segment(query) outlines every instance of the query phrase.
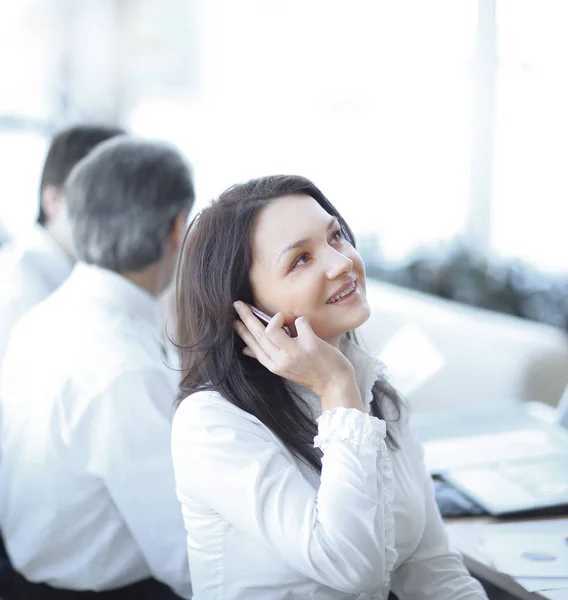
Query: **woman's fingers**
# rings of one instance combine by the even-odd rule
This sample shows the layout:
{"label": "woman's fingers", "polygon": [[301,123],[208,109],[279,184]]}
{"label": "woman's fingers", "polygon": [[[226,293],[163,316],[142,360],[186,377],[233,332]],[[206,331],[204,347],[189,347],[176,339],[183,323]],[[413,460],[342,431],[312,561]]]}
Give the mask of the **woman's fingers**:
{"label": "woman's fingers", "polygon": [[297,318],[294,324],[295,324],[296,329],[298,336],[303,339],[305,338],[307,339],[311,338],[315,335],[310,325],[308,318],[304,316],[300,316],[302,317]]}
{"label": "woman's fingers", "polygon": [[271,318],[266,328],[244,303],[234,303],[240,318],[235,321],[235,329],[246,345],[243,354],[254,358],[272,372],[298,384],[309,388],[321,397],[325,396],[330,387],[353,383],[354,379],[353,368],[344,355],[336,348],[318,337],[314,332],[307,318],[301,316],[295,320],[296,338],[289,337],[282,328],[284,324],[284,317],[280,312]]}
{"label": "woman's fingers", "polygon": [[268,325],[266,326],[265,333],[280,349],[286,348],[286,345],[290,342],[290,337],[285,332],[283,328],[285,321],[283,313],[277,313],[272,318]]}
{"label": "woman's fingers", "polygon": [[244,324],[243,322],[236,320],[234,324],[235,329],[237,333],[241,338],[245,344],[255,355],[255,357],[264,362],[264,360],[269,360],[269,357],[260,344],[253,335]]}
{"label": "woman's fingers", "polygon": [[252,334],[258,339],[264,332],[265,327],[257,317],[252,312],[246,304],[240,301],[236,301],[233,305],[241,320]]}
{"label": "woman's fingers", "polygon": [[[265,326],[252,312],[247,305],[239,301],[234,303],[234,306],[242,322],[256,341],[269,356],[273,356],[278,352],[278,348],[274,343],[267,335]],[[250,347],[254,349],[254,345]]]}

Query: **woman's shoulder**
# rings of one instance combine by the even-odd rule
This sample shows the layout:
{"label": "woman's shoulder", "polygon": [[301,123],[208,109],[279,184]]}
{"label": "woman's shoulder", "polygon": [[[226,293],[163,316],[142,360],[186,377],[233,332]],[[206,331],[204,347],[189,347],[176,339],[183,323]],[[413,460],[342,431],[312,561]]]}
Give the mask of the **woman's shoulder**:
{"label": "woman's shoulder", "polygon": [[199,391],[191,394],[181,401],[174,415],[172,428],[174,432],[180,429],[184,430],[214,426],[218,427],[229,426],[257,429],[259,427],[266,428],[257,418],[234,404],[217,391],[216,390]]}

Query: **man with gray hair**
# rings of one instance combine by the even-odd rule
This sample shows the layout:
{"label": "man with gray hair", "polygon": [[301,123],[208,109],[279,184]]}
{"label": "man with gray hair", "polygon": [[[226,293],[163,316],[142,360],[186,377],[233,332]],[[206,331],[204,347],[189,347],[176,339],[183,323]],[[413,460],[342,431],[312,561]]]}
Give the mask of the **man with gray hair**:
{"label": "man with gray hair", "polygon": [[170,452],[170,417],[178,380],[177,372],[165,364],[156,297],[166,288],[172,279],[188,213],[195,199],[190,167],[178,151],[169,145],[122,136],[100,145],[74,168],[64,188],[64,199],[77,263],[66,282],[48,298],[29,311],[15,327],[5,358],[0,395],[2,415],[0,478],[0,524],[23,598],[51,599],[107,596],[116,599],[172,598],[172,593],[163,585],[157,594],[157,579],[185,598],[191,597],[184,527],[176,495]]}

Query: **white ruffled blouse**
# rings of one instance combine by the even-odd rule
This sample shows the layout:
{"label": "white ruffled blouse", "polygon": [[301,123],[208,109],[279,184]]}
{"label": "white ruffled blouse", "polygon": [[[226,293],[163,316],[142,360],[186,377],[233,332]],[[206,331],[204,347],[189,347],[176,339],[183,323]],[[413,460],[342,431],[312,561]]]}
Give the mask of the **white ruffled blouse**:
{"label": "white ruffled blouse", "polygon": [[[175,414],[172,433],[172,450],[178,494],[184,519],[194,600],[386,600],[390,589],[402,600],[483,600],[487,598],[478,583],[469,576],[459,555],[451,550],[434,500],[433,489],[403,408],[401,420],[388,424],[400,447],[397,451],[386,447],[386,422],[354,409],[337,408],[321,414],[320,399],[307,389],[295,386],[316,417],[319,431],[313,443],[323,451],[321,475],[294,457],[274,434],[256,418],[238,408],[215,392],[199,392],[184,400]],[[382,371],[382,365],[347,339],[341,348],[355,368],[358,384],[368,409],[374,383]]]}

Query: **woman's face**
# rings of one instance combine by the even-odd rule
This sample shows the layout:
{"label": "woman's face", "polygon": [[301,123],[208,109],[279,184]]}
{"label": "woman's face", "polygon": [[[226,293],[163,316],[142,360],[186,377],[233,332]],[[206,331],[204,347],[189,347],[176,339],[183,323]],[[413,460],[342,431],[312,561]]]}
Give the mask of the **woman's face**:
{"label": "woman's face", "polygon": [[282,197],[269,204],[259,213],[251,234],[253,257],[250,278],[255,302],[258,308],[271,315],[282,311],[287,324],[292,324],[297,316],[308,316],[311,327],[318,336],[335,345],[343,334],[359,326],[369,318],[370,312],[365,293],[365,272],[361,257],[352,245],[345,239],[338,221],[324,210],[312,197],[303,194]]}

